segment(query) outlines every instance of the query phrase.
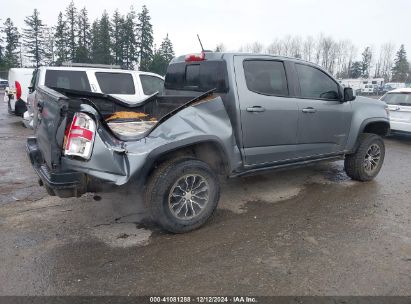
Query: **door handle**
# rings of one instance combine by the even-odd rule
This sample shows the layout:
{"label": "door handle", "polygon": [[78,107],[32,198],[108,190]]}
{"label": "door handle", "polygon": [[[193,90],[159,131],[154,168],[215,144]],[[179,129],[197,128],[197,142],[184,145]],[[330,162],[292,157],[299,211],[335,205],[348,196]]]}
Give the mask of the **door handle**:
{"label": "door handle", "polygon": [[265,108],[260,106],[252,106],[254,107],[248,107],[247,110],[246,108],[247,112],[264,112],[265,110]]}
{"label": "door handle", "polygon": [[306,108],[305,108],[301,111],[304,113],[315,113],[318,111],[314,108],[310,107]]}

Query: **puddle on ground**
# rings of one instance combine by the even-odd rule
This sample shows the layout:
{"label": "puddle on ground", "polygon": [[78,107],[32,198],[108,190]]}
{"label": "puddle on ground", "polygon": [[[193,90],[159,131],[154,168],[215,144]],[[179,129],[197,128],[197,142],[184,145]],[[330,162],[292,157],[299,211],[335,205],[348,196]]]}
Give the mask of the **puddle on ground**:
{"label": "puddle on ground", "polygon": [[117,247],[126,248],[136,246],[143,246],[148,244],[152,231],[142,228],[137,228],[136,223],[112,223],[114,224],[101,225],[97,226],[91,231],[92,235],[111,247]]}
{"label": "puddle on ground", "polygon": [[345,187],[354,185],[358,182],[353,181],[345,174],[342,161],[339,162],[319,164],[310,167],[273,172],[248,177],[238,178],[228,180],[222,184],[221,197],[219,208],[229,210],[235,213],[242,213],[246,212],[246,204],[255,201],[271,203],[275,203],[290,199],[299,195],[302,190],[310,184],[338,184]]}

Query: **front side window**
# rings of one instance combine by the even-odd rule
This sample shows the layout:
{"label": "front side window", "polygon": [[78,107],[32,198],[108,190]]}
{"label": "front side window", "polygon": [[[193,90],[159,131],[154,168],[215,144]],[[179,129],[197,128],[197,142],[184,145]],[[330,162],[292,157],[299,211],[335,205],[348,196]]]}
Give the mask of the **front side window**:
{"label": "front side window", "polygon": [[283,62],[270,60],[246,60],[243,65],[247,87],[249,90],[259,94],[265,95],[282,96],[288,96],[288,91],[287,80]]}
{"label": "front side window", "polygon": [[73,90],[84,91],[90,91],[90,85],[86,73],[83,71],[56,70],[47,70],[45,77],[45,86],[53,88],[60,88]]}
{"label": "front side window", "polygon": [[301,64],[296,64],[297,71],[300,85],[301,95],[302,98],[321,99],[338,100],[340,95],[339,94],[339,89],[337,83],[333,79],[323,72],[316,68],[309,66]]}
{"label": "front side window", "polygon": [[134,95],[135,93],[135,87],[132,75],[129,73],[125,73],[103,72],[96,72],[95,74],[102,93],[107,94],[113,94]]}
{"label": "front side window", "polygon": [[145,95],[151,95],[157,92],[162,93],[164,88],[164,80],[158,77],[149,75],[140,75],[140,78],[142,86],[143,91]]}

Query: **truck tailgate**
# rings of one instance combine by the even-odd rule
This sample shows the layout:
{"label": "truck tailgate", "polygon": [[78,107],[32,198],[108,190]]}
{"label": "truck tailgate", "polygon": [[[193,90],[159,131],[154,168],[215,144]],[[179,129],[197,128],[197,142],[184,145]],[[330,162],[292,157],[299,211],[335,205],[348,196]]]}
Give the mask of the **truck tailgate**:
{"label": "truck tailgate", "polygon": [[35,134],[39,148],[41,152],[44,161],[50,169],[57,169],[59,165],[62,151],[62,147],[64,139],[64,135],[67,117],[66,116],[69,103],[67,97],[57,92],[46,87],[41,87],[37,92],[37,102],[38,112],[36,124]]}

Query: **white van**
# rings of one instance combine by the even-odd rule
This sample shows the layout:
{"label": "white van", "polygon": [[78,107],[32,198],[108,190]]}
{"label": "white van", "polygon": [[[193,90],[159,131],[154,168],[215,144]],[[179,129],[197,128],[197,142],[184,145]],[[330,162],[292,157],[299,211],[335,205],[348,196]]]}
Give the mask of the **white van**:
{"label": "white van", "polygon": [[136,103],[159,91],[162,92],[164,84],[164,78],[157,74],[145,72],[112,68],[102,68],[97,64],[94,68],[91,64],[84,67],[80,66],[76,67],[40,67],[35,72],[30,87],[29,104],[27,112],[24,116],[24,124],[28,127],[33,127],[33,118],[36,107],[36,86],[43,85],[53,88],[61,88],[80,91],[87,91],[108,94],[132,104]]}
{"label": "white van", "polygon": [[9,70],[8,81],[9,86],[5,88],[4,101],[8,103],[8,110],[10,114],[15,114],[21,116],[26,112],[27,108],[27,100],[29,92],[29,88],[31,80],[33,75],[34,69],[32,68],[12,68]]}

